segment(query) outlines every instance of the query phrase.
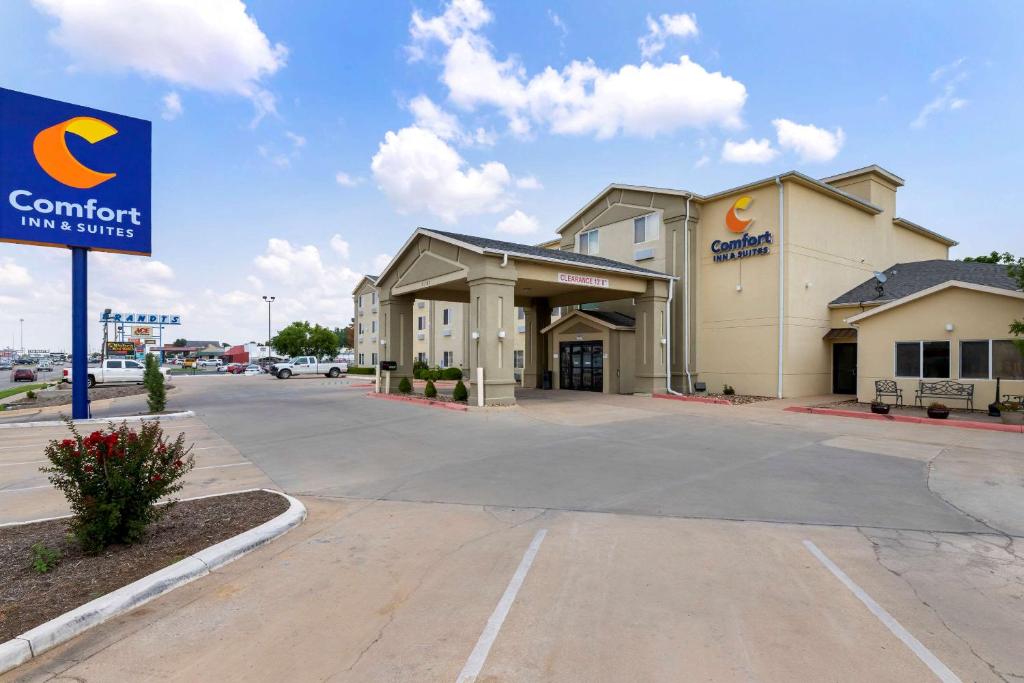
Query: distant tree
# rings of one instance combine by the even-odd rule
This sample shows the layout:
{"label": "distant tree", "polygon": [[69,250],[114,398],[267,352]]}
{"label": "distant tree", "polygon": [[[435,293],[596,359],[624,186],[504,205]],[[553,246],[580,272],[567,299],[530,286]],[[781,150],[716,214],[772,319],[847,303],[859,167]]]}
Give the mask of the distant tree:
{"label": "distant tree", "polygon": [[1014,257],[1011,253],[1007,252],[1000,253],[993,250],[990,254],[973,257],[967,257],[963,259],[966,262],[986,263],[995,264],[1001,263],[1010,264],[1014,262]]}
{"label": "distant tree", "polygon": [[342,328],[336,327],[333,332],[338,336],[340,348],[351,348],[353,345],[353,326],[350,322],[349,326]]}
{"label": "distant tree", "polygon": [[[989,254],[976,257],[968,257],[963,260],[967,262],[1002,264],[1006,265],[1009,276],[1016,280],[1018,289],[1024,289],[1024,257],[1016,257],[1009,252],[1001,252],[993,251]],[[1024,318],[1013,320],[1010,324],[1009,329],[1010,333],[1018,337],[1024,336]],[[1020,351],[1024,355],[1024,339],[1015,341]]]}
{"label": "distant tree", "polygon": [[182,347],[187,346],[187,340],[183,338],[178,338],[173,342],[172,346],[178,347]]}
{"label": "distant tree", "polygon": [[318,324],[312,325],[307,321],[292,323],[278,332],[270,341],[270,345],[279,352],[287,356],[312,355],[318,357],[333,356],[337,354],[340,344],[337,334],[333,331]]}

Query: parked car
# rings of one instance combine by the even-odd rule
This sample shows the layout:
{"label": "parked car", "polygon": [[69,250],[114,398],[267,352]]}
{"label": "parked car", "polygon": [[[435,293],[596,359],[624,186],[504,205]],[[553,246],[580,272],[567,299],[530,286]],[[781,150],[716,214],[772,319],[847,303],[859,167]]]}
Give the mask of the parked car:
{"label": "parked car", "polygon": [[244,375],[248,376],[264,374],[265,371],[258,365],[254,364],[250,364],[244,368],[243,373]]}
{"label": "parked car", "polygon": [[[144,363],[131,359],[106,359],[98,366],[88,368],[88,387],[101,383],[142,383],[145,369]],[[72,372],[71,368],[64,368],[63,373],[63,379],[67,382],[72,382]],[[167,368],[159,368],[160,372],[166,377],[168,372]]]}
{"label": "parked car", "polygon": [[215,358],[208,359],[200,359],[195,363],[199,367],[219,367],[223,364],[221,359]]}
{"label": "parked car", "polygon": [[0,361],[0,371],[6,370],[8,371],[12,369],[14,365],[10,361],[5,359],[6,360]]}
{"label": "parked car", "polygon": [[286,379],[294,375],[323,375],[329,377],[337,377],[347,372],[348,368],[347,364],[343,362],[318,362],[315,356],[300,356],[291,358],[287,362],[271,364],[270,373],[278,379]]}
{"label": "parked car", "polygon": [[41,361],[38,365],[36,369],[40,372],[48,372],[53,370],[53,364],[49,361]]}
{"label": "parked car", "polygon": [[37,374],[35,369],[29,368],[19,368],[12,370],[10,380],[13,382],[24,381],[35,382],[37,379]]}

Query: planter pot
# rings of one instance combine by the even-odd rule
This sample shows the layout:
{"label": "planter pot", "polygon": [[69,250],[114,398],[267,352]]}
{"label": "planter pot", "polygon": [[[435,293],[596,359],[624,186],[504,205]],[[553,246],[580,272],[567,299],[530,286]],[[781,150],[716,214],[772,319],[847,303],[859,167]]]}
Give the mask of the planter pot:
{"label": "planter pot", "polygon": [[927,410],[927,417],[934,419],[947,419],[949,415],[949,409],[938,409],[929,407]]}
{"label": "planter pot", "polygon": [[886,415],[890,413],[890,406],[887,404],[871,404],[871,412],[875,414]]}
{"label": "planter pot", "polygon": [[1002,411],[1000,416],[1003,424],[1014,425],[1024,425],[1024,411]]}

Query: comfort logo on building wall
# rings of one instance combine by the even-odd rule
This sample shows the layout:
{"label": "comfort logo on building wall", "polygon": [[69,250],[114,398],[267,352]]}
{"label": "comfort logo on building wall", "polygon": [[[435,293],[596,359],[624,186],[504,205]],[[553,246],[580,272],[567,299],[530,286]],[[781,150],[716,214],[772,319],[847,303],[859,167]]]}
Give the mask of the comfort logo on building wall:
{"label": "comfort logo on building wall", "polygon": [[745,232],[753,221],[753,219],[742,219],[737,216],[737,210],[742,211],[747,209],[753,201],[753,198],[749,196],[742,196],[735,201],[726,214],[726,224],[728,229],[735,233],[741,233]]}
{"label": "comfort logo on building wall", "polygon": [[92,144],[99,142],[117,134],[117,129],[98,118],[80,116],[74,117],[47,128],[38,133],[33,142],[33,153],[41,168],[51,177],[62,184],[79,189],[90,189],[116,177],[116,173],[99,172],[86,166],[76,159],[67,146],[66,133],[72,133]]}

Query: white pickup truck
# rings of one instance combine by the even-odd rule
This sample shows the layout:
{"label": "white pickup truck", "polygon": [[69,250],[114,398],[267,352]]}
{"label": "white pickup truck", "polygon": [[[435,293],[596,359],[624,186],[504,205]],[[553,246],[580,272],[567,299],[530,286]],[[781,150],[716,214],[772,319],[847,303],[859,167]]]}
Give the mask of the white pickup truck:
{"label": "white pickup truck", "polygon": [[318,362],[316,356],[298,356],[270,366],[270,374],[279,379],[287,379],[295,375],[322,375],[334,378],[348,372],[348,366],[344,361],[338,362]]}
{"label": "white pickup truck", "polygon": [[[101,383],[143,383],[145,368],[144,363],[131,359],[106,359],[97,366],[88,366],[88,386],[92,387]],[[72,370],[68,368],[63,368],[63,380],[72,383]],[[167,378],[167,368],[160,367],[160,372]]]}

